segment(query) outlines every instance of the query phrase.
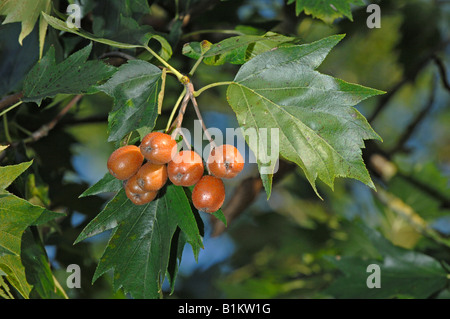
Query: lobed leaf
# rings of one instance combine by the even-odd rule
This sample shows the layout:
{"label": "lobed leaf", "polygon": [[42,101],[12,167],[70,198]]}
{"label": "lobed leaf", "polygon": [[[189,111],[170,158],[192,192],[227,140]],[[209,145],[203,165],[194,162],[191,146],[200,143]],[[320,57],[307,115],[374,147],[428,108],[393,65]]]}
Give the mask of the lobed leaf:
{"label": "lobed leaf", "polygon": [[114,75],[104,84],[96,88],[114,98],[114,106],[108,117],[109,136],[108,141],[117,141],[130,132],[142,128],[153,129],[158,115],[158,95],[161,89],[162,73],[159,68],[147,62],[140,60],[129,60],[126,64],[122,65]]}
{"label": "lobed leaf", "polygon": [[7,15],[2,24],[17,22],[20,22],[22,26],[18,41],[22,46],[24,38],[28,36],[32,31],[38,19],[39,18],[39,57],[42,57],[48,23],[40,16],[41,12],[49,13],[51,9],[51,0],[3,0],[0,4],[0,15]]}
{"label": "lobed leaf", "polygon": [[[280,48],[259,55],[242,66],[227,91],[228,102],[236,114],[239,123],[244,132],[248,129],[255,130],[258,138],[254,139],[245,134],[246,140],[256,157],[267,195],[270,196],[273,173],[277,163],[270,154],[278,149],[280,156],[299,165],[305,173],[308,180],[317,194],[316,179],[318,178],[332,188],[336,177],[356,178],[374,189],[373,183],[362,159],[361,152],[365,139],[381,139],[372,129],[365,118],[352,106],[369,97],[384,93],[383,92],[347,82],[319,73],[316,69],[322,62],[330,51],[344,36],[336,35],[308,44]],[[274,130],[279,134],[278,140],[272,141]]]}
{"label": "lobed leaf", "polygon": [[165,38],[155,33],[153,29],[149,26],[141,26],[132,18],[120,16],[120,19],[122,28],[118,31],[121,33],[117,36],[121,39],[127,39],[128,41],[134,43],[127,43],[100,37],[80,29],[74,28],[69,28],[65,22],[61,20],[44,13],[42,13],[45,20],[54,28],[66,32],[72,33],[89,40],[107,45],[121,49],[128,49],[145,48],[151,39],[157,40],[161,46],[160,52],[160,56],[166,60],[170,58],[172,54],[172,48]]}
{"label": "lobed leaf", "polygon": [[42,13],[43,16],[48,23],[54,28],[63,31],[75,34],[84,38],[97,42],[123,49],[131,49],[135,48],[142,47],[142,45],[132,44],[123,43],[103,38],[94,35],[88,32],[74,28],[74,29],[68,27],[66,22],[56,18],[44,13]]}
{"label": "lobed leaf", "polygon": [[[175,251],[180,250],[180,246],[189,241],[195,253],[198,249],[203,247],[199,230],[188,200],[182,188],[171,184],[164,189],[165,193],[159,195],[158,198],[146,205],[138,206],[131,203],[123,189],[110,201],[102,212],[90,222],[78,237],[75,243],[108,230],[112,230],[111,237],[94,275],[93,282],[110,269],[114,269],[114,285],[115,289],[122,287],[135,298],[158,298],[162,283],[167,271],[170,275],[170,280],[173,281],[176,274],[176,267],[173,263],[174,254],[181,260],[181,256]],[[183,240],[172,244],[172,240],[178,228],[182,231]]]}
{"label": "lobed leaf", "polygon": [[111,76],[116,70],[116,68],[105,64],[101,61],[87,61],[92,48],[92,43],[68,57],[67,59],[56,65],[55,56],[55,50],[52,45],[44,57],[34,66],[25,79],[24,86],[24,102],[34,102],[40,105],[43,99],[49,97],[53,97],[59,94],[75,94],[88,93],[91,87]]}
{"label": "lobed leaf", "polygon": [[[32,161],[14,165],[0,167],[0,272],[7,280],[24,298],[28,298],[32,288],[27,279],[26,274],[26,270],[22,262],[22,254],[29,254],[21,248],[24,233],[29,226],[42,224],[65,215],[63,214],[50,211],[42,207],[34,205],[23,199],[9,193],[6,189],[16,178],[28,169]],[[1,150],[5,149],[1,146]]]}
{"label": "lobed leaf", "polygon": [[183,54],[194,59],[197,59],[203,56],[203,62],[208,65],[221,65],[225,63],[238,64],[243,64],[259,54],[280,46],[287,46],[297,39],[295,38],[282,35],[271,32],[269,32],[263,35],[242,35],[228,38],[218,43],[212,44],[207,51],[203,50],[201,43],[193,42],[185,44],[183,48]]}

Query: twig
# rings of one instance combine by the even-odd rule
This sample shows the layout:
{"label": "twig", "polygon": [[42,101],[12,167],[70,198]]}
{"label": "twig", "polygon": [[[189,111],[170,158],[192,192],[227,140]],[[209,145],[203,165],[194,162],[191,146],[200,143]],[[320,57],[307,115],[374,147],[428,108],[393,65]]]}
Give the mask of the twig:
{"label": "twig", "polygon": [[189,100],[191,101],[194,107],[197,116],[202,126],[204,133],[211,145],[211,148],[215,148],[216,144],[214,140],[207,129],[202,117],[201,113],[199,109],[197,101],[194,95],[194,88],[191,82],[189,80],[185,85],[185,90],[186,92],[183,99],[179,113],[177,117],[170,127],[168,131],[170,131],[175,125],[175,129],[172,134],[172,138],[175,138],[179,134],[184,116]]}
{"label": "twig", "polygon": [[[228,201],[222,210],[222,212],[226,216],[228,228],[232,221],[233,221],[241,215],[257,198],[263,189],[262,179],[258,176],[253,177],[249,177],[243,180],[236,188],[232,196]],[[279,164],[279,168],[277,172],[274,176],[273,183],[275,184],[290,172],[294,171],[297,165],[280,159]],[[213,230],[212,231],[212,236],[218,236],[223,233],[226,229],[224,224],[213,217],[211,220]]]}
{"label": "twig", "polygon": [[191,144],[189,142],[181,129],[180,128],[179,133],[182,136],[183,140],[185,143],[188,149],[191,150],[192,148],[191,149]]}
{"label": "twig", "polygon": [[435,100],[436,90],[437,86],[435,80],[434,80],[430,91],[430,95],[427,103],[423,109],[419,112],[411,123],[407,127],[404,132],[399,139],[396,144],[389,152],[391,155],[397,152],[402,150],[405,144],[410,138],[413,134],[419,125],[426,117],[433,105]]}
{"label": "twig", "polygon": [[[391,160],[392,154],[386,152],[379,148],[377,144],[372,143],[369,148],[366,148],[363,154],[364,162],[367,162],[367,167],[370,173],[387,181],[395,176],[406,181],[407,182],[416,187],[426,194],[440,202],[439,209],[445,209],[450,208],[450,199],[430,185],[409,174],[402,172]],[[380,161],[375,159],[374,157],[380,157],[384,163],[380,165]]]}
{"label": "twig", "polygon": [[81,99],[83,95],[79,94],[74,97],[53,119],[53,120],[48,123],[41,126],[37,131],[33,132],[31,136],[24,140],[22,141],[25,143],[30,143],[38,141],[40,139],[48,134],[50,130],[52,130],[64,115]]}
{"label": "twig", "polygon": [[447,75],[446,68],[443,62],[437,55],[433,55],[433,60],[437,66],[439,70],[441,77],[442,82],[444,87],[449,91],[450,91],[450,84],[448,80]]}
{"label": "twig", "polygon": [[7,119],[7,115],[5,114],[4,113],[3,120],[4,131],[5,137],[7,142],[10,143],[12,142],[11,137],[9,133],[8,123]]}
{"label": "twig", "polygon": [[409,79],[405,78],[404,78],[399,82],[390,90],[384,95],[383,95],[379,98],[378,103],[373,112],[367,119],[369,123],[372,123],[384,109],[388,104],[391,99],[405,84],[409,82]]}
{"label": "twig", "polygon": [[2,110],[3,109],[19,102],[23,96],[23,92],[18,92],[20,93],[17,93],[7,96],[0,100],[0,110]]}
{"label": "twig", "polygon": [[180,130],[186,109],[190,99],[190,97],[189,93],[186,89],[186,92],[182,101],[178,116],[172,124],[169,129],[169,132],[175,125],[175,129],[172,134],[172,138],[174,138],[175,139],[178,134]]}
{"label": "twig", "polygon": [[[372,123],[375,119],[388,104],[390,100],[399,90],[401,88],[406,84],[412,80],[412,79],[405,77],[401,81],[396,84],[388,93],[380,97],[379,101],[373,113],[367,118],[369,123]],[[418,63],[416,68],[414,74],[418,74],[424,67],[426,67],[431,60],[435,59],[437,51],[445,48],[450,42],[450,38],[448,38],[442,42],[431,52],[419,63]],[[446,80],[446,74],[443,75],[442,70],[446,71],[445,70],[445,66],[443,64],[441,65],[437,64],[440,69],[443,81],[444,81],[448,84]],[[438,61],[435,60],[436,63],[442,63],[438,58]]]}
{"label": "twig", "polygon": [[450,240],[442,237],[439,233],[432,228],[428,226],[421,216],[410,206],[402,200],[394,195],[383,190],[380,186],[378,192],[374,192],[374,195],[385,205],[400,216],[409,222],[409,223],[413,228],[424,236],[434,240],[438,243],[450,247]]}
{"label": "twig", "polygon": [[4,115],[15,108],[19,106],[23,103],[22,101],[18,101],[18,102],[11,106],[5,110],[1,112],[0,111],[0,116],[3,116]]}
{"label": "twig", "polygon": [[187,91],[194,107],[197,116],[199,121],[200,121],[204,132],[211,145],[211,149],[212,149],[216,147],[216,143],[215,142],[212,138],[208,130],[207,129],[202,117],[201,113],[199,109],[198,104],[194,95],[195,90],[191,82],[190,81],[187,85]]}
{"label": "twig", "polygon": [[181,93],[178,98],[172,111],[169,117],[165,131],[167,133],[173,128],[173,124],[172,121],[175,114],[178,108],[186,94],[186,88],[185,86],[183,90]]}

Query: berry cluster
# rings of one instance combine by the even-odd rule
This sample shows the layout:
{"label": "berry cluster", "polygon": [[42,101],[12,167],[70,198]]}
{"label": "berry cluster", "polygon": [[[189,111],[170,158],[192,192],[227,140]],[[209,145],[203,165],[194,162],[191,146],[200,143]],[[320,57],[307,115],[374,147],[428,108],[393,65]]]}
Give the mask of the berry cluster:
{"label": "berry cluster", "polygon": [[151,132],[144,137],[139,147],[134,145],[127,145],[119,148],[112,153],[108,160],[107,165],[109,172],[116,178],[124,181],[124,186],[127,197],[136,205],[141,205],[151,202],[157,195],[159,190],[166,184],[168,179],[175,185],[186,187],[194,186],[192,197],[193,205],[200,211],[212,213],[218,210],[222,205],[225,199],[225,188],[222,179],[228,179],[233,178],[241,172],[244,166],[244,160],[241,154],[234,146],[226,144],[213,148],[206,163],[209,174],[205,175],[204,164],[201,156],[192,150],[183,150],[177,153],[177,143],[170,135],[159,132]]}

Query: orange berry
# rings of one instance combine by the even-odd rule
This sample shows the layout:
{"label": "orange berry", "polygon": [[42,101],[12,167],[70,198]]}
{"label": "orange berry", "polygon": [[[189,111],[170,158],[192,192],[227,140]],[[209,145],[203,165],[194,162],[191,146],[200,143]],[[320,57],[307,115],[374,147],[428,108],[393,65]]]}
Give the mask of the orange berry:
{"label": "orange berry", "polygon": [[193,190],[192,195],[192,200],[195,207],[200,211],[208,213],[212,213],[220,209],[224,202],[225,198],[225,188],[222,180],[214,176],[209,175],[205,175],[198,181]]}
{"label": "orange berry", "polygon": [[208,159],[207,164],[209,172],[213,175],[220,178],[224,178],[228,179],[233,178],[239,174],[243,170],[244,166],[244,160],[237,148],[231,145],[226,144],[213,148]]}
{"label": "orange berry", "polygon": [[196,184],[200,180],[203,175],[204,171],[204,167],[202,159],[199,154],[193,151],[181,151],[174,157],[172,161],[168,163],[167,168],[168,176],[172,183],[179,186],[183,186],[187,187]]}
{"label": "orange berry", "polygon": [[139,169],[144,161],[144,157],[140,151],[139,147],[132,145],[128,145],[119,148],[114,151],[110,156],[107,162],[107,167],[110,173],[115,177],[120,180],[125,180],[129,178],[135,174]]}
{"label": "orange berry", "polygon": [[160,189],[164,186],[167,181],[168,176],[167,175],[167,170],[166,165],[153,164],[153,163],[148,162],[142,166],[136,174],[137,176],[137,182],[140,187],[145,191],[156,191]]}
{"label": "orange berry", "polygon": [[153,132],[146,135],[142,140],[140,147],[141,152],[148,161],[154,164],[165,164],[171,161],[177,150],[177,144],[175,140],[169,135],[161,132]]}

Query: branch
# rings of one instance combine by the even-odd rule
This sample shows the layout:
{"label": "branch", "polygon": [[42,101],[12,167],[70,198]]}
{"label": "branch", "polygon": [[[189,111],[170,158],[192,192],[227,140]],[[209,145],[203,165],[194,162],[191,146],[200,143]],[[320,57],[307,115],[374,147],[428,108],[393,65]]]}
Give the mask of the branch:
{"label": "branch", "polygon": [[181,103],[181,106],[177,117],[175,120],[166,132],[171,130],[174,126],[175,128],[175,129],[172,134],[172,138],[175,139],[178,134],[180,130],[186,109],[190,99],[190,95],[187,89],[183,99]]}
{"label": "branch", "polygon": [[440,192],[428,184],[423,182],[412,176],[404,173],[390,160],[390,154],[381,154],[384,152],[376,152],[376,151],[366,156],[367,160],[367,167],[370,172],[375,175],[380,177],[387,183],[392,177],[396,176],[406,181],[416,187],[429,196],[435,199],[440,202],[439,209],[446,209],[450,208],[450,199]]}
{"label": "branch", "polygon": [[212,138],[204,123],[201,113],[199,109],[198,104],[194,95],[195,90],[191,82],[190,81],[187,85],[187,90],[190,97],[190,99],[194,107],[197,116],[199,121],[200,121],[204,132],[211,145],[211,149],[215,148],[216,147],[216,143],[215,142]]}
{"label": "branch", "polygon": [[172,138],[175,138],[180,131],[181,126],[184,116],[189,100],[191,101],[194,107],[197,116],[202,126],[205,135],[211,144],[211,148],[217,147],[205,125],[200,111],[198,105],[197,101],[194,95],[195,90],[191,82],[189,80],[185,85],[185,90],[186,92],[178,115],[169,130],[176,126],[176,127],[172,134]]}
{"label": "branch", "polygon": [[381,189],[373,194],[385,205],[400,216],[409,222],[409,223],[413,228],[424,236],[434,240],[438,243],[450,247],[450,240],[441,236],[439,232],[435,231],[432,227],[428,226],[426,221],[410,206],[402,200],[394,195],[385,191]]}
{"label": "branch", "polygon": [[409,79],[405,78],[404,78],[399,82],[389,91],[384,95],[383,95],[379,98],[378,103],[373,112],[367,119],[369,123],[372,123],[384,109],[388,104],[392,97],[407,83],[408,83]]}
{"label": "branch", "polygon": [[[448,90],[448,82],[445,71],[445,67],[441,60],[436,61],[436,52],[440,50],[445,48],[450,42],[450,38],[448,38],[444,41],[443,41],[419,63],[418,63],[416,71],[415,69],[415,74],[418,74],[430,61],[434,59],[438,66],[440,70],[444,85]],[[369,123],[372,123],[375,119],[388,104],[390,100],[398,91],[401,88],[411,80],[411,79],[404,77],[401,81],[396,84],[388,93],[380,97],[379,101],[373,113],[367,119]]]}
{"label": "branch", "polygon": [[1,110],[11,105],[15,104],[19,102],[23,96],[23,92],[18,92],[20,93],[17,93],[7,96],[0,100],[0,110]]}
{"label": "branch", "polygon": [[48,135],[49,131],[52,130],[65,114],[81,99],[83,95],[79,94],[74,97],[53,119],[53,120],[48,123],[41,126],[37,131],[33,132],[31,136],[23,141],[25,143],[30,143],[35,142],[47,135]]}
{"label": "branch", "polygon": [[[228,227],[231,223],[233,221],[237,218],[254,202],[263,190],[263,186],[261,178],[258,176],[253,177],[249,177],[243,180],[236,188],[232,196],[222,210],[222,211],[226,218]],[[275,184],[290,172],[293,172],[296,167],[295,164],[280,159],[278,172],[274,174],[273,184]],[[226,229],[225,225],[215,218],[211,218],[212,228],[212,236],[215,237],[221,235]]]}
{"label": "branch", "polygon": [[410,138],[412,136],[416,129],[422,122],[431,109],[434,103],[435,99],[437,84],[436,86],[436,81],[433,81],[430,92],[430,95],[427,103],[423,109],[419,112],[411,123],[407,127],[404,132],[399,139],[396,144],[388,153],[393,154],[399,151],[403,150],[405,144]]}
{"label": "branch", "polygon": [[437,55],[433,55],[433,60],[437,66],[439,70],[441,77],[442,82],[444,87],[449,91],[450,91],[450,84],[448,80],[447,75],[445,64],[443,62]]}

